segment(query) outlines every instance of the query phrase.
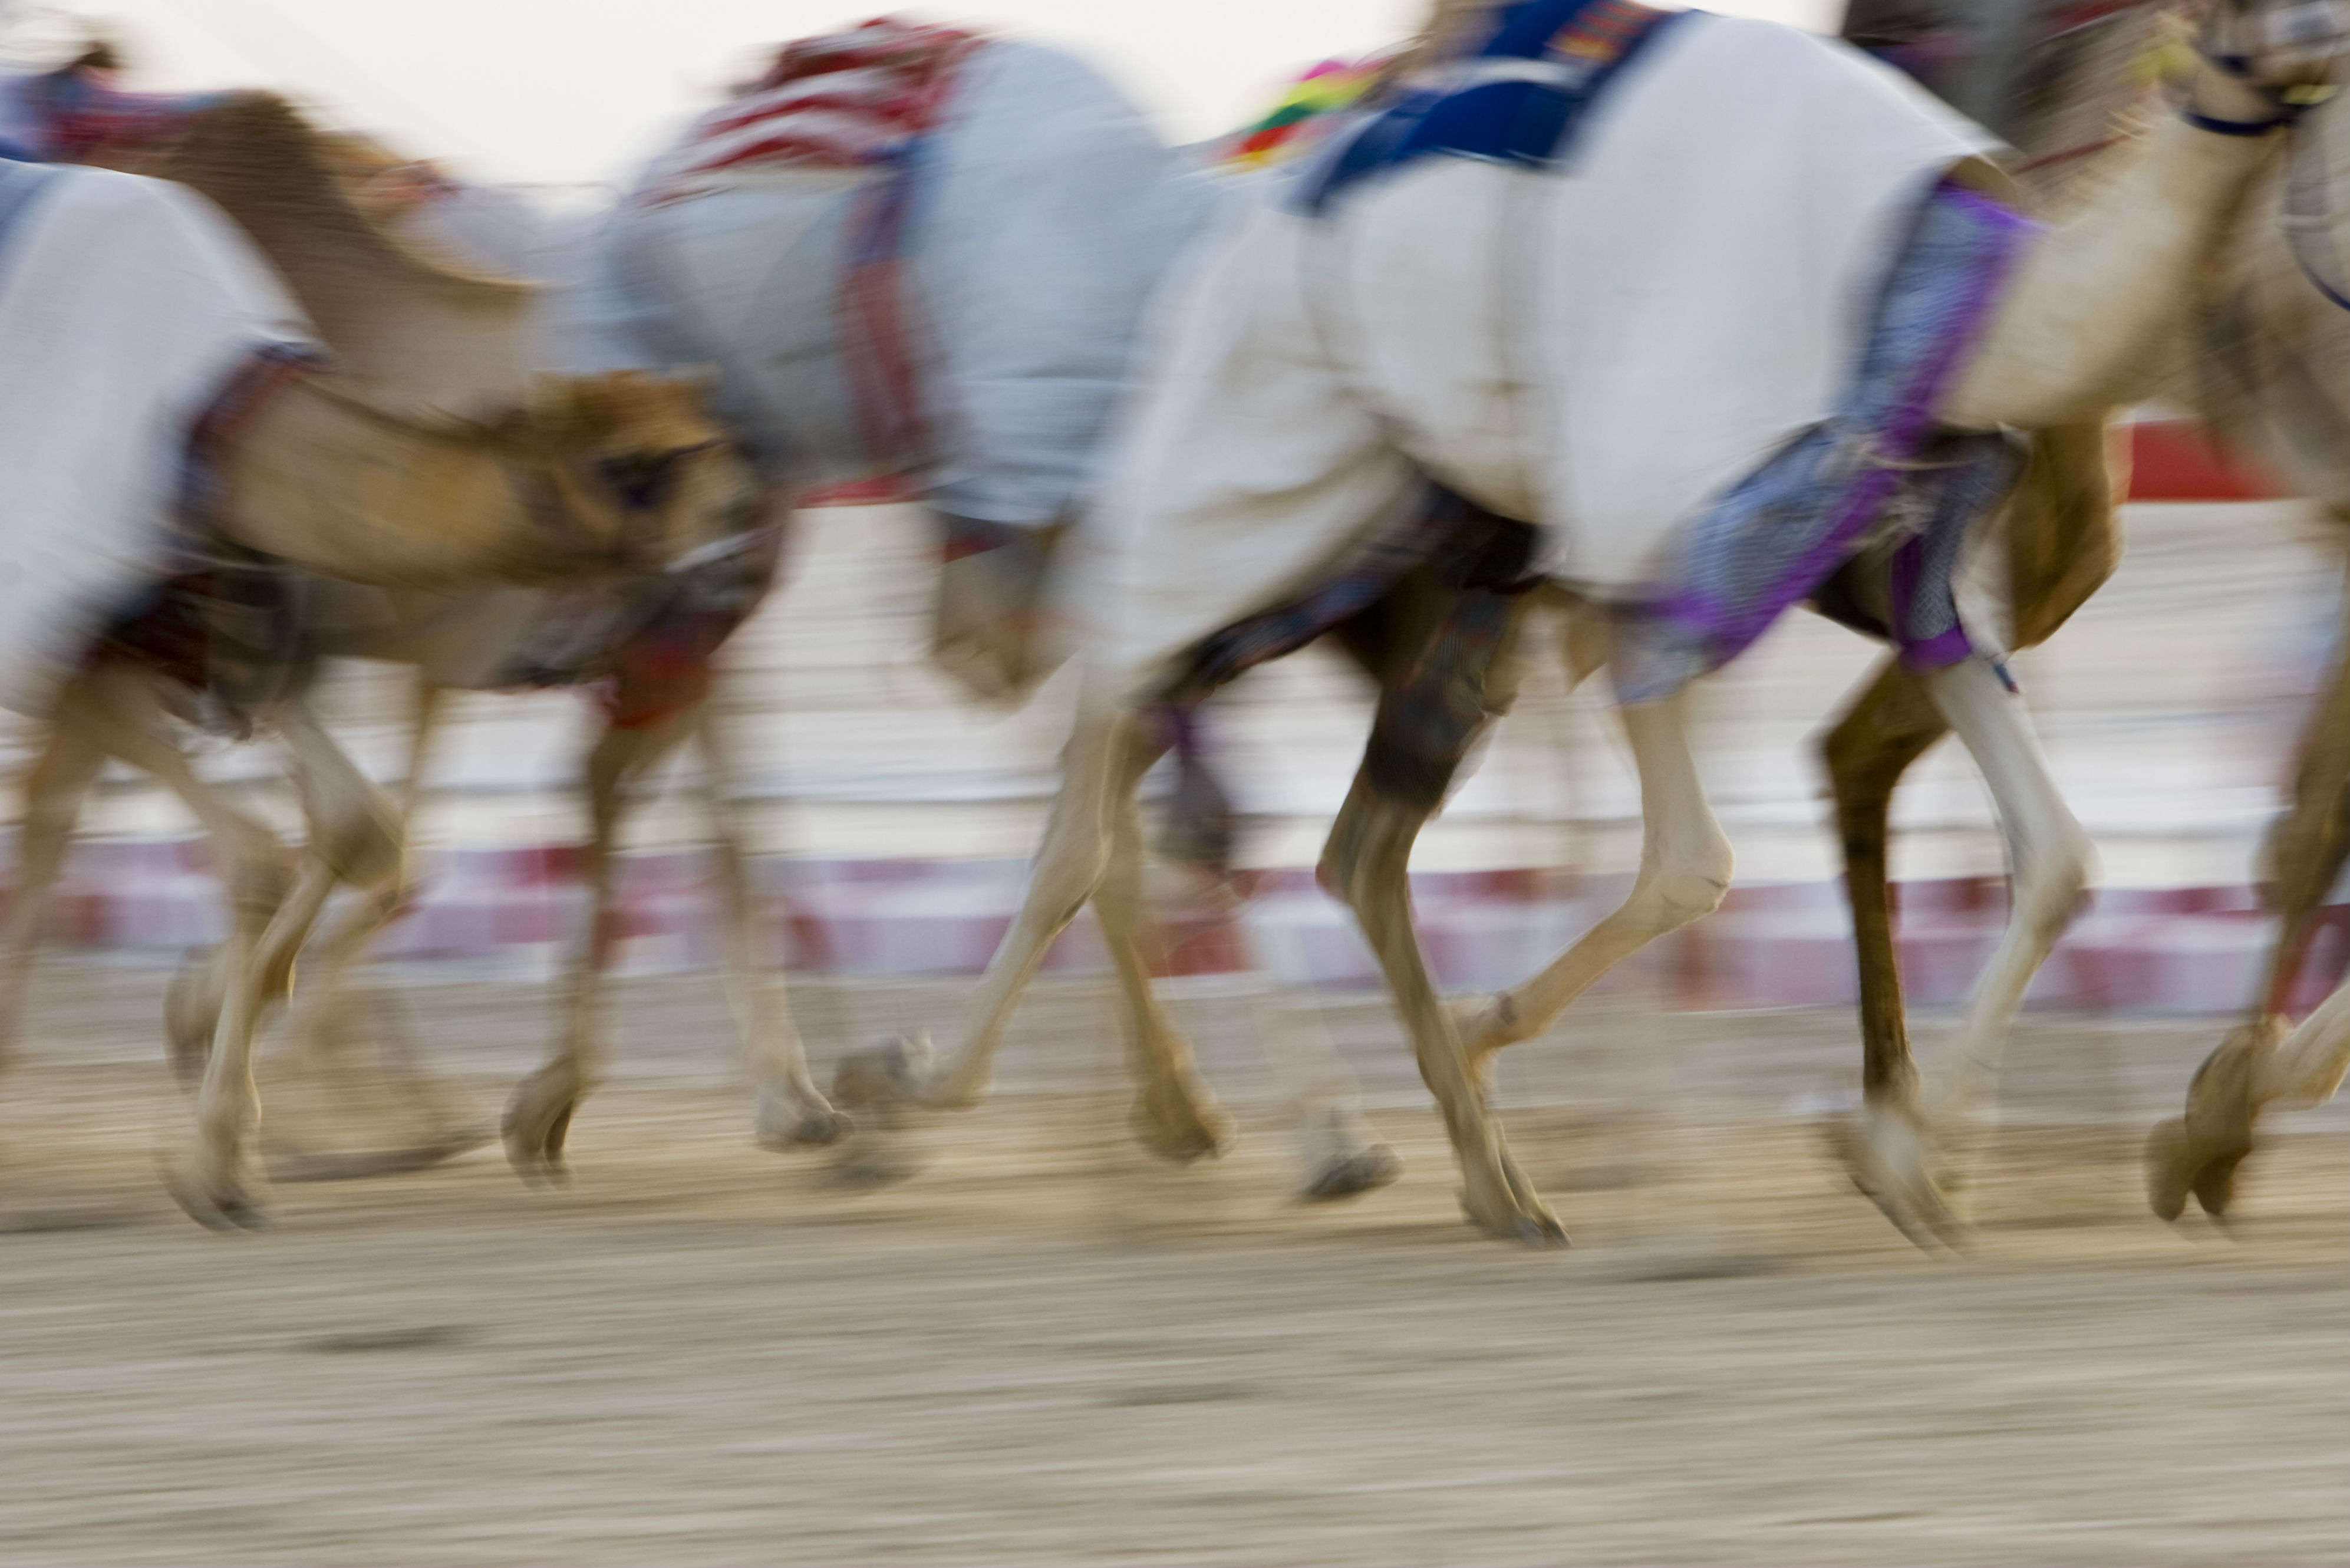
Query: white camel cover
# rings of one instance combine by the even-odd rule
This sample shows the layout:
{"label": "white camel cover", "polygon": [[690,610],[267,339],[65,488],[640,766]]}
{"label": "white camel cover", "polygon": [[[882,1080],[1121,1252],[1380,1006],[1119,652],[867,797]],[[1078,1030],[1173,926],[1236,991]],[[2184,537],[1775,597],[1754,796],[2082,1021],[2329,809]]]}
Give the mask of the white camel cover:
{"label": "white camel cover", "polygon": [[1678,525],[1832,409],[1849,375],[1901,224],[1939,172],[1990,146],[1989,138],[1895,73],[1839,45],[1764,22],[1695,14],[1669,28],[1593,106],[1564,168],[1542,171],[1449,155],[1427,155],[1341,193],[1321,217],[1299,211],[1295,192],[1317,165],[1287,176],[1184,269],[1154,330],[1149,380],[1131,415],[1100,512],[1101,572],[1076,596],[1119,666],[1144,673],[1203,636],[1295,591],[1405,505],[1422,469],[1492,510],[1544,524],[1548,570],[1603,596],[1642,586]]}
{"label": "white camel cover", "polygon": [[307,322],[264,260],[220,213],[182,187],[113,171],[0,161],[0,705],[37,715],[104,621],[164,568],[189,429],[225,378],[258,348],[311,342]]}

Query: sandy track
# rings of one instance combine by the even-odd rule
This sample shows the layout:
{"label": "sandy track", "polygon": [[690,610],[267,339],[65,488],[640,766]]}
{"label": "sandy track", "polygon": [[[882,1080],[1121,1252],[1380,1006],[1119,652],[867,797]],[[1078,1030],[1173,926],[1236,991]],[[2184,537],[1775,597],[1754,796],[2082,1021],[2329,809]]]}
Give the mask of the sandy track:
{"label": "sandy track", "polygon": [[1230,1158],[1190,1172],[1161,1169],[1130,1150],[1104,1096],[1015,1097],[924,1134],[931,1167],[911,1185],[861,1198],[827,1188],[819,1158],[777,1158],[748,1146],[739,1096],[714,1086],[637,1080],[608,1088],[580,1119],[570,1189],[528,1192],[487,1152],[440,1171],[361,1185],[279,1187],[271,1233],[223,1240],[188,1227],[154,1188],[151,1153],[184,1112],[153,1069],[41,1063],[8,1079],[0,1129],[0,1561],[45,1563],[2319,1563],[2341,1561],[2350,1519],[2350,1138],[2331,1131],[2286,1139],[2258,1170],[2241,1241],[2162,1229],[2137,1208],[2129,1128],[2044,1125],[2007,1130],[1988,1147],[1974,1256],[1935,1262],[1908,1251],[1830,1173],[1801,1125],[1518,1110],[1512,1131],[1580,1245],[1536,1256],[1475,1241],[1453,1219],[1451,1174],[1425,1115],[1381,1116],[1410,1165],[1399,1188],[1337,1210],[1287,1206],[1279,1129],[1250,1115]]}

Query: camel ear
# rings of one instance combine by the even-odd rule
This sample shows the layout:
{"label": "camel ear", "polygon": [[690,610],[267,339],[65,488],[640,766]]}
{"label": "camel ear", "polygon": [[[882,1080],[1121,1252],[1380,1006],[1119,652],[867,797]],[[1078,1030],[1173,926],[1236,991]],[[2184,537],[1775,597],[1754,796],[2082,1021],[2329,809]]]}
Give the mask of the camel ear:
{"label": "camel ear", "polygon": [[609,436],[619,425],[623,417],[619,392],[600,377],[553,376],[540,378],[534,387],[530,401],[532,412],[546,430],[572,439],[597,441]]}

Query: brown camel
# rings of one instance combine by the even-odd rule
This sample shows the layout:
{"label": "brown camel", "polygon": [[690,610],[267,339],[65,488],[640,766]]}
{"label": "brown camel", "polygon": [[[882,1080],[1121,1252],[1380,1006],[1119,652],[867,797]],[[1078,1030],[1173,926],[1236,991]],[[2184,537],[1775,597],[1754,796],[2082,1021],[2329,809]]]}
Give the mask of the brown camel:
{"label": "brown camel", "polygon": [[[2156,1128],[2146,1153],[2150,1205],[2175,1219],[2191,1197],[2215,1218],[2225,1215],[2262,1109],[2322,1104],[2350,1065],[2340,992],[2294,1031],[2286,1011],[2323,904],[2350,851],[2350,640],[2303,730],[2290,799],[2262,847],[2259,885],[2280,926],[2249,1016],[2205,1062],[2189,1090],[2187,1115]],[[2170,373],[2220,438],[2258,456],[2342,517],[2350,517],[2350,472],[2340,457],[2345,429],[2332,401],[2350,356],[2350,310],[2296,259],[2285,220],[2285,157],[2267,161],[2164,351],[2178,368]],[[1913,679],[1888,660],[1825,738],[1821,750],[1834,794],[1858,963],[1866,1116],[1899,1124],[1918,1116],[1918,1085],[1905,1024],[1886,872],[1889,800],[1903,773],[1947,731]],[[2004,51],[2020,67],[1978,88],[1989,104],[2003,105],[2024,148],[2015,168],[2041,202],[2061,211],[2109,175],[2131,118],[2147,109],[2149,57],[2184,29],[2179,10],[2149,2],[2106,13],[2030,50]],[[2007,524],[2008,587],[2017,647],[2032,647],[2055,632],[2109,575],[2120,550],[2112,501],[2122,486],[2101,484],[2095,465],[2077,462],[2061,474],[2035,462],[2034,476],[2054,483],[2050,505],[2012,513]],[[1839,1139],[1861,1183],[1905,1229],[1940,1212],[1932,1184],[1902,1183],[1872,1168],[1865,1143]],[[1900,5],[1863,5],[1847,14],[1846,36],[1897,47],[1934,19]],[[2340,166],[2350,122],[2330,101],[2303,118],[2293,159]],[[2331,235],[2339,203],[2302,213],[2302,234]],[[2035,82],[2037,97],[2020,98],[2015,83]],[[2094,438],[2085,429],[2061,436],[2076,444]]]}
{"label": "brown camel", "polygon": [[[753,475],[702,413],[698,385],[634,374],[544,379],[517,398],[526,286],[467,275],[421,256],[380,231],[343,197],[306,127],[278,100],[246,95],[195,118],[168,153],[173,175],[217,202],[269,254],[337,353],[336,369],[294,374],[218,452],[222,497],[214,525],[223,541],[307,573],[393,590],[461,590],[484,584],[607,581],[651,572],[734,538],[756,517]],[[104,659],[85,666],[55,704],[57,730],[81,734],[53,748],[36,781],[85,777],[104,753],[151,767],[199,807],[238,904],[235,929],[207,986],[183,1000],[182,1019],[218,1014],[198,1102],[196,1143],[171,1167],[171,1186],[189,1212],[208,1223],[247,1223],[257,1216],[242,1166],[256,1108],[248,1064],[258,1011],[284,990],[293,958],[335,884],[380,885],[400,873],[399,818],[317,725],[295,688],[265,716],[287,744],[311,832],[289,889],[268,836],[206,796],[159,727],[164,698],[153,673]]]}

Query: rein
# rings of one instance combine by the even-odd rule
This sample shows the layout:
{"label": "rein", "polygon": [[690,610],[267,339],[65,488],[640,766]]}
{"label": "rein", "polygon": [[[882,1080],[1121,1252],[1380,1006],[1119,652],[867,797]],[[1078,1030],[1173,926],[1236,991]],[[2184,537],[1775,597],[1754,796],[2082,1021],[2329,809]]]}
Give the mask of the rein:
{"label": "rein", "polygon": [[2286,171],[2282,225],[2288,249],[2303,275],[2334,306],[2350,311],[2350,266],[2345,266],[2331,198],[2334,176],[2324,137],[2309,133],[2303,122],[2296,122],[2289,133],[2294,138]]}

